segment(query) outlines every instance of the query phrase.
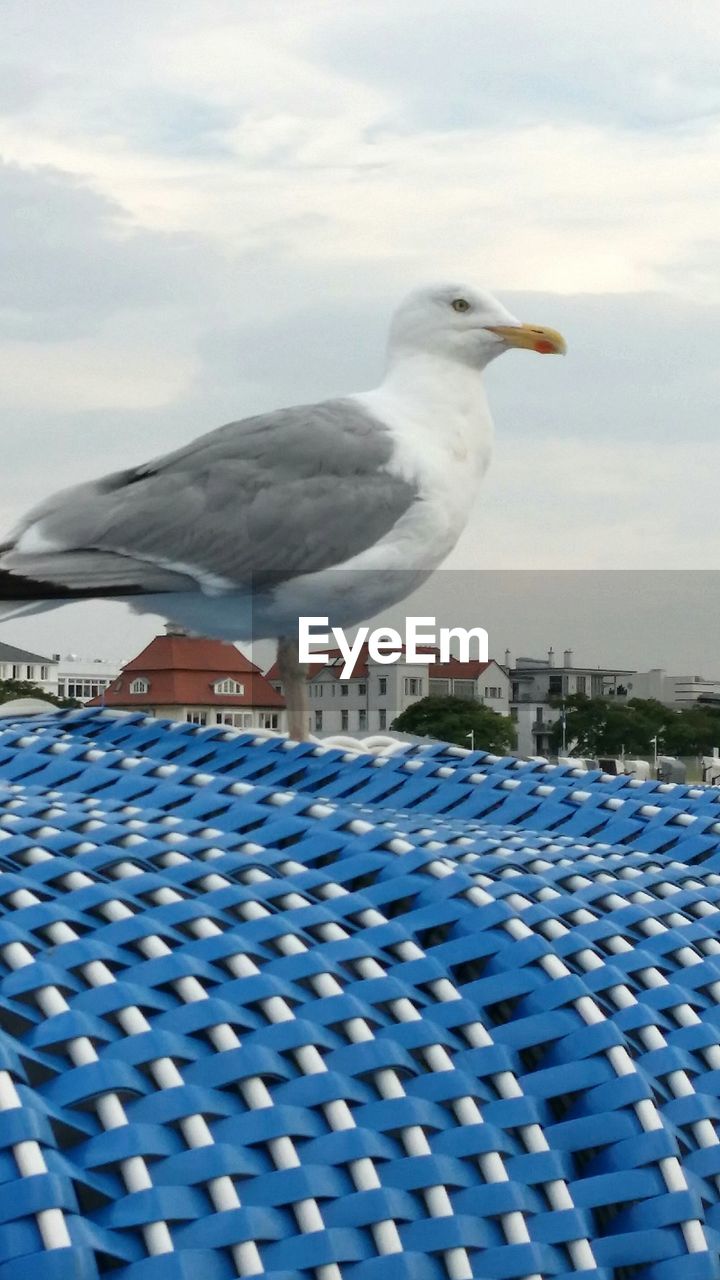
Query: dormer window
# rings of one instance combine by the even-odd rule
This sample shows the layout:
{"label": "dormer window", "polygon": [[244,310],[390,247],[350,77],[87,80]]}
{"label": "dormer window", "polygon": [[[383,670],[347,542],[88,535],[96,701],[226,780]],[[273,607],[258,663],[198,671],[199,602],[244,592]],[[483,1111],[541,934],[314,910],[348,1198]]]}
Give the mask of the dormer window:
{"label": "dormer window", "polygon": [[245,690],[244,684],[230,678],[225,678],[215,682],[213,687],[215,694],[237,695],[243,695]]}
{"label": "dormer window", "polygon": [[131,681],[129,688],[130,695],[140,695],[148,693],[150,685],[148,680],[144,677],[139,677]]}

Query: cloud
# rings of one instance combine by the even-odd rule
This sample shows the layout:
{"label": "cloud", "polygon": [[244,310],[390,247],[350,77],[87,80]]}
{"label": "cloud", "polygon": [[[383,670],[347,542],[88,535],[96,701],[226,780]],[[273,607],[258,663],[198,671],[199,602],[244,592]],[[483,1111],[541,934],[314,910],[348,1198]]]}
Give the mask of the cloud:
{"label": "cloud", "polygon": [[6,411],[29,410],[55,411],[58,405],[71,405],[79,416],[90,410],[136,410],[168,405],[186,391],[195,371],[189,359],[179,360],[161,349],[138,349],[135,332],[130,342],[121,340],[111,330],[104,335],[104,341],[81,339],[39,347],[32,343],[5,343],[0,346],[0,402]]}
{"label": "cloud", "polygon": [[[397,119],[407,130],[515,127],[553,118],[560,122],[585,122],[622,129],[661,129],[701,121],[720,109],[716,64],[720,44],[714,7],[708,0],[689,5],[682,0],[629,6],[621,0],[608,0],[601,6],[564,0],[515,0],[511,12],[501,0],[490,0],[479,9],[474,0],[453,0],[450,20],[439,22],[437,0],[399,0],[391,8],[377,0],[364,4],[361,13],[339,6],[322,22],[305,26],[304,46],[327,66],[385,90],[403,105]],[[653,9],[660,20],[650,20]]]}
{"label": "cloud", "polygon": [[47,167],[28,169],[12,163],[0,165],[0,334],[15,338],[59,339],[92,333],[100,320],[121,310],[187,302],[191,295],[197,302],[198,289],[207,295],[217,274],[217,252],[196,234],[161,233],[134,225],[125,209],[72,174]]}
{"label": "cloud", "polygon": [[[498,429],[496,458],[457,560],[507,565],[712,564],[718,559],[697,512],[713,511],[717,333],[720,101],[714,78],[720,37],[711,0],[652,0],[642,5],[490,0],[403,0],[332,6],[325,0],[207,0],[119,7],[111,0],[6,1],[8,74],[0,82],[0,340],[0,440],[12,485],[3,493],[3,525],[50,489],[148,458],[218,424],[264,409],[367,387],[380,378],[387,316],[400,295],[421,280],[447,275],[493,286],[518,313],[566,331],[570,353],[564,363],[508,354],[489,371],[489,391]],[[36,71],[39,35],[52,52],[52,71]],[[72,612],[48,619],[71,639]]]}
{"label": "cloud", "polygon": [[505,287],[573,292],[686,287],[681,273],[714,239],[720,200],[716,170],[720,104],[710,78],[719,43],[705,0],[691,6],[668,0],[657,24],[615,0],[605,7],[577,6],[569,19],[566,0],[518,0],[510,20],[506,6],[490,0],[479,21],[477,4],[456,0],[450,23],[434,0],[399,0],[390,12],[374,0],[358,9],[310,2],[299,16],[283,4],[220,3],[177,4],[171,14],[157,6],[103,25],[104,2],[86,24],[78,4],[62,0],[63,22],[51,21],[59,77],[53,90],[0,127],[4,154],[22,164],[49,164],[87,178],[145,229],[202,235],[233,255],[274,249],[346,275],[347,265],[381,266],[389,282],[463,270]]}
{"label": "cloud", "polygon": [[714,509],[717,476],[713,468],[693,466],[686,442],[650,444],[637,441],[576,441],[545,436],[518,444],[499,440],[491,471],[481,489],[470,523],[447,564],[454,568],[601,569],[717,569],[717,549],[708,533],[706,514]]}

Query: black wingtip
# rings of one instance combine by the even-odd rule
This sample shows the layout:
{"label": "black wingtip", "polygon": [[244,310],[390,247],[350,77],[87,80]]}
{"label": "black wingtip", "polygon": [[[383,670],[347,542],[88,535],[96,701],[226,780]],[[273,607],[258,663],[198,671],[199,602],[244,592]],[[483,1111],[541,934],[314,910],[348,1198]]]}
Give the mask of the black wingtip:
{"label": "black wingtip", "polygon": [[60,584],[19,576],[6,570],[0,569],[0,601],[17,603],[38,602],[58,600],[75,601],[91,599],[116,597],[121,598],[141,593],[141,588],[130,585],[86,588],[69,588]]}
{"label": "black wingtip", "polygon": [[19,603],[64,598],[73,599],[73,593],[66,588],[53,584],[40,582],[13,574],[5,570],[0,569],[0,601],[10,601]]}

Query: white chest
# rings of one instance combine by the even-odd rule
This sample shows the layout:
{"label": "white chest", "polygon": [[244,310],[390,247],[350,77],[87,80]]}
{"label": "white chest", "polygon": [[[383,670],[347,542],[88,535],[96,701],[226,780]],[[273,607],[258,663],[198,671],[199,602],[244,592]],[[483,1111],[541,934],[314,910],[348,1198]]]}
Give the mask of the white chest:
{"label": "white chest", "polygon": [[439,377],[437,368],[413,369],[410,387],[395,377],[376,391],[354,397],[365,407],[388,423],[394,435],[395,450],[387,470],[418,487],[420,501],[400,520],[389,537],[405,564],[434,567],[446,557],[461,535],[477,496],[479,484],[490,462],[493,438],[492,423],[479,371],[454,369],[452,378]]}

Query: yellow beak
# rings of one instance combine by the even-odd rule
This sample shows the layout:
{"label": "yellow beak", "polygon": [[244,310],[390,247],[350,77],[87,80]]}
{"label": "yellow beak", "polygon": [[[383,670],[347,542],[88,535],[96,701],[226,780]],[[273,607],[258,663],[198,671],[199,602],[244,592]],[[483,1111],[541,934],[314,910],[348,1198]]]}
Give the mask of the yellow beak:
{"label": "yellow beak", "polygon": [[520,348],[533,350],[542,354],[566,354],[566,342],[559,332],[544,326],[526,324],[512,325],[486,326],[489,331],[498,335],[510,346]]}

